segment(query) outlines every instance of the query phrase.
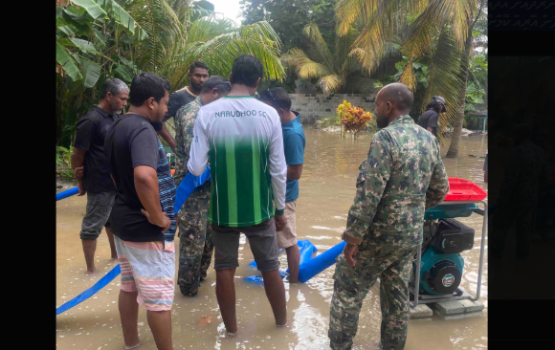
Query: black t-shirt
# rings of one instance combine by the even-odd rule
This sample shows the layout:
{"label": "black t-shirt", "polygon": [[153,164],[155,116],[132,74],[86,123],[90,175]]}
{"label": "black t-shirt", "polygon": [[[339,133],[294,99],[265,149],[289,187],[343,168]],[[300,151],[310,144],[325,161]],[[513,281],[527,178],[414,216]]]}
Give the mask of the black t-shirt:
{"label": "black t-shirt", "polygon": [[191,102],[196,99],[196,96],[191,95],[186,89],[184,89],[171,93],[169,97],[168,107],[168,111],[163,118],[163,122],[166,122],[169,118],[174,118],[179,108]]}
{"label": "black t-shirt", "polygon": [[438,119],[438,115],[435,111],[430,109],[431,110],[428,110],[423,113],[418,121],[418,125],[424,128],[425,129],[429,127],[432,128],[433,132],[432,130],[433,135],[437,137]]}
{"label": "black t-shirt", "polygon": [[99,107],[95,105],[87,114],[80,119],[77,125],[76,135],[74,147],[86,152],[84,162],[84,187],[86,191],[93,193],[108,192],[116,190],[110,175],[108,163],[105,155],[104,148],[105,135],[114,122],[114,117]]}
{"label": "black t-shirt", "polygon": [[119,118],[106,135],[105,149],[111,173],[115,181],[117,189],[117,195],[111,212],[111,227],[114,234],[125,241],[141,242],[160,241],[164,240],[161,228],[150,223],[140,210],[144,208],[135,189],[134,178],[134,168],[142,164],[157,169],[159,158],[158,142],[157,135],[149,120],[143,116],[135,114],[126,114]]}

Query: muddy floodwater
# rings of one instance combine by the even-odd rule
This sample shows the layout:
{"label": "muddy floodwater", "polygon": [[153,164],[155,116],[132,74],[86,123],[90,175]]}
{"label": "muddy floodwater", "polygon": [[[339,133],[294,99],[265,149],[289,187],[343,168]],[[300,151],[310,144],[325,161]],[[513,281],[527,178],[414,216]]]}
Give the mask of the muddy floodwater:
{"label": "muddy floodwater", "polygon": [[[226,336],[215,295],[215,273],[212,266],[197,295],[192,298],[183,297],[177,287],[172,312],[172,332],[174,349],[279,349],[329,349],[327,334],[329,319],[329,306],[333,291],[334,265],[304,284],[291,286],[285,283],[289,328],[276,328],[270,305],[267,301],[263,287],[248,283],[242,278],[260,273],[247,267],[253,259],[248,243],[242,234],[235,285],[237,299],[238,335],[234,337]],[[305,158],[297,208],[297,227],[298,239],[308,239],[322,252],[339,243],[354,196],[358,167],[368,153],[371,135],[361,135],[355,143],[351,138],[315,130],[305,130],[306,140]],[[81,221],[85,213],[86,198],[74,196],[57,202],[57,253],[56,303],[57,307],[70,300],[93,284],[117,264],[110,260],[110,249],[104,230],[99,238],[95,258],[99,274],[93,277],[85,276],[85,263],[79,236]],[[124,345],[117,304],[120,281],[120,275],[107,286],[89,299],[56,317],[56,333],[58,349],[124,349]],[[482,317],[444,321],[437,317],[421,320],[410,320],[406,349],[474,349],[487,348],[487,244],[480,300],[486,305]],[[476,136],[462,139],[458,159],[443,159],[449,176],[470,179],[487,190],[482,178],[484,159],[470,156],[485,156],[487,137]],[[379,300],[379,288],[376,284],[365,299],[353,349],[379,349],[381,315]],[[482,216],[474,215],[459,220],[476,231],[474,249],[462,253],[465,265],[461,287],[474,296],[477,286],[480,241],[482,232]],[[146,318],[146,311],[140,307],[138,320],[141,349],[156,349]],[[287,267],[286,257],[283,253],[280,258],[282,269]],[[199,324],[203,317],[211,321],[206,325]],[[445,156],[450,139],[441,150]],[[176,249],[176,264],[179,255]]]}

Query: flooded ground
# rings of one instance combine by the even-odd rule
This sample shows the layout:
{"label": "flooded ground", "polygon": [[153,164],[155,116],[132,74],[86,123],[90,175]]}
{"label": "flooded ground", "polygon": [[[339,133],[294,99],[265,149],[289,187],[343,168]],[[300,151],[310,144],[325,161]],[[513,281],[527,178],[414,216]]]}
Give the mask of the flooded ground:
{"label": "flooded ground", "polygon": [[[239,334],[232,338],[226,336],[215,295],[215,273],[212,267],[197,296],[192,298],[183,297],[177,287],[172,312],[174,349],[279,349],[329,349],[327,336],[329,317],[329,306],[333,291],[334,265],[303,285],[286,286],[289,327],[277,329],[263,287],[247,283],[242,278],[260,273],[247,267],[253,259],[246,239],[242,235],[236,280],[237,310]],[[300,183],[300,195],[297,205],[297,230],[299,240],[308,239],[322,252],[339,243],[354,196],[358,167],[367,155],[371,136],[363,135],[355,142],[350,138],[314,130],[305,130],[306,139],[305,162]],[[98,240],[96,258],[99,275],[91,278],[85,275],[85,264],[79,236],[80,227],[86,204],[86,198],[73,196],[57,203],[57,279],[56,306],[60,306],[94,284],[101,277],[117,264],[111,260],[108,240],[104,231]],[[59,349],[124,349],[117,303],[119,288],[119,275],[113,282],[86,301],[58,316],[56,320],[56,336]],[[435,316],[426,320],[411,320],[405,349],[472,349],[487,348],[487,245],[480,299],[485,305],[483,317],[444,321]],[[449,176],[469,179],[485,188],[482,171],[484,159],[469,156],[485,156],[487,137],[463,138],[458,159],[443,159]],[[378,349],[381,317],[377,284],[365,299],[353,349]],[[461,287],[474,296],[477,287],[479,252],[482,224],[482,216],[475,214],[459,220],[476,230],[474,249],[461,253],[465,260],[465,268]],[[143,350],[156,348],[146,320],[146,310],[139,308],[139,333]],[[210,316],[212,322],[203,327],[198,324],[203,316]],[[282,270],[287,266],[285,254],[281,256]]]}

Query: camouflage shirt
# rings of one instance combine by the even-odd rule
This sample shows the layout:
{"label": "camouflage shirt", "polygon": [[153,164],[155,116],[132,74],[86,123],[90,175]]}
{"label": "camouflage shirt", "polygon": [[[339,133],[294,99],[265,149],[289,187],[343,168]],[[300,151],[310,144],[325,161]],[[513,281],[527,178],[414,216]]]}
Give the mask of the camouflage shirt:
{"label": "camouflage shirt", "polygon": [[410,116],[403,114],[373,136],[367,159],[361,164],[356,186],[357,190],[353,205],[349,211],[347,226],[342,238],[349,243],[359,245],[364,239],[378,244],[386,244],[394,246],[416,246],[422,242],[424,211],[442,202],[449,189],[448,178],[440,154],[438,141],[431,133],[414,123]]}
{"label": "camouflage shirt", "polygon": [[193,139],[193,133],[194,125],[198,111],[204,105],[200,97],[196,97],[196,99],[186,105],[182,106],[176,113],[175,120],[176,160],[176,165],[174,177],[175,178],[176,186],[181,182],[188,172],[187,167],[187,163],[189,159],[191,143]]}

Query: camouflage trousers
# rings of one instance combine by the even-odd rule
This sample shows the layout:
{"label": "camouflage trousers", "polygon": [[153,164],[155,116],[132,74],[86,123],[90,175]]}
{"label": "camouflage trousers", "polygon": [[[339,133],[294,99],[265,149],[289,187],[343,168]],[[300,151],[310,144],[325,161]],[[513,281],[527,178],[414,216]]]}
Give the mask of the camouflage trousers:
{"label": "camouflage trousers", "polygon": [[200,281],[204,279],[207,275],[207,271],[210,265],[214,246],[212,242],[212,238],[207,220],[210,201],[210,194],[211,188],[210,181],[195,190],[184,203],[182,209],[178,212],[179,220],[179,235],[180,239],[179,254],[178,276],[177,283],[180,288],[181,293],[186,296],[192,296],[196,295],[200,286]]}
{"label": "camouflage trousers", "polygon": [[409,294],[408,283],[411,275],[413,258],[417,248],[415,246],[409,247],[395,247],[388,245],[377,246],[373,243],[364,240],[359,247],[359,251],[355,256],[356,266],[352,267],[347,263],[343,254],[337,259],[337,264],[334,276],[334,292],[330,307],[330,321],[328,334],[331,348],[335,350],[344,350],[351,349],[358,326],[359,314],[365,297],[376,281],[380,276],[380,300],[382,316],[381,331],[381,341],[384,350],[400,350],[404,348],[407,336],[409,316]]}

